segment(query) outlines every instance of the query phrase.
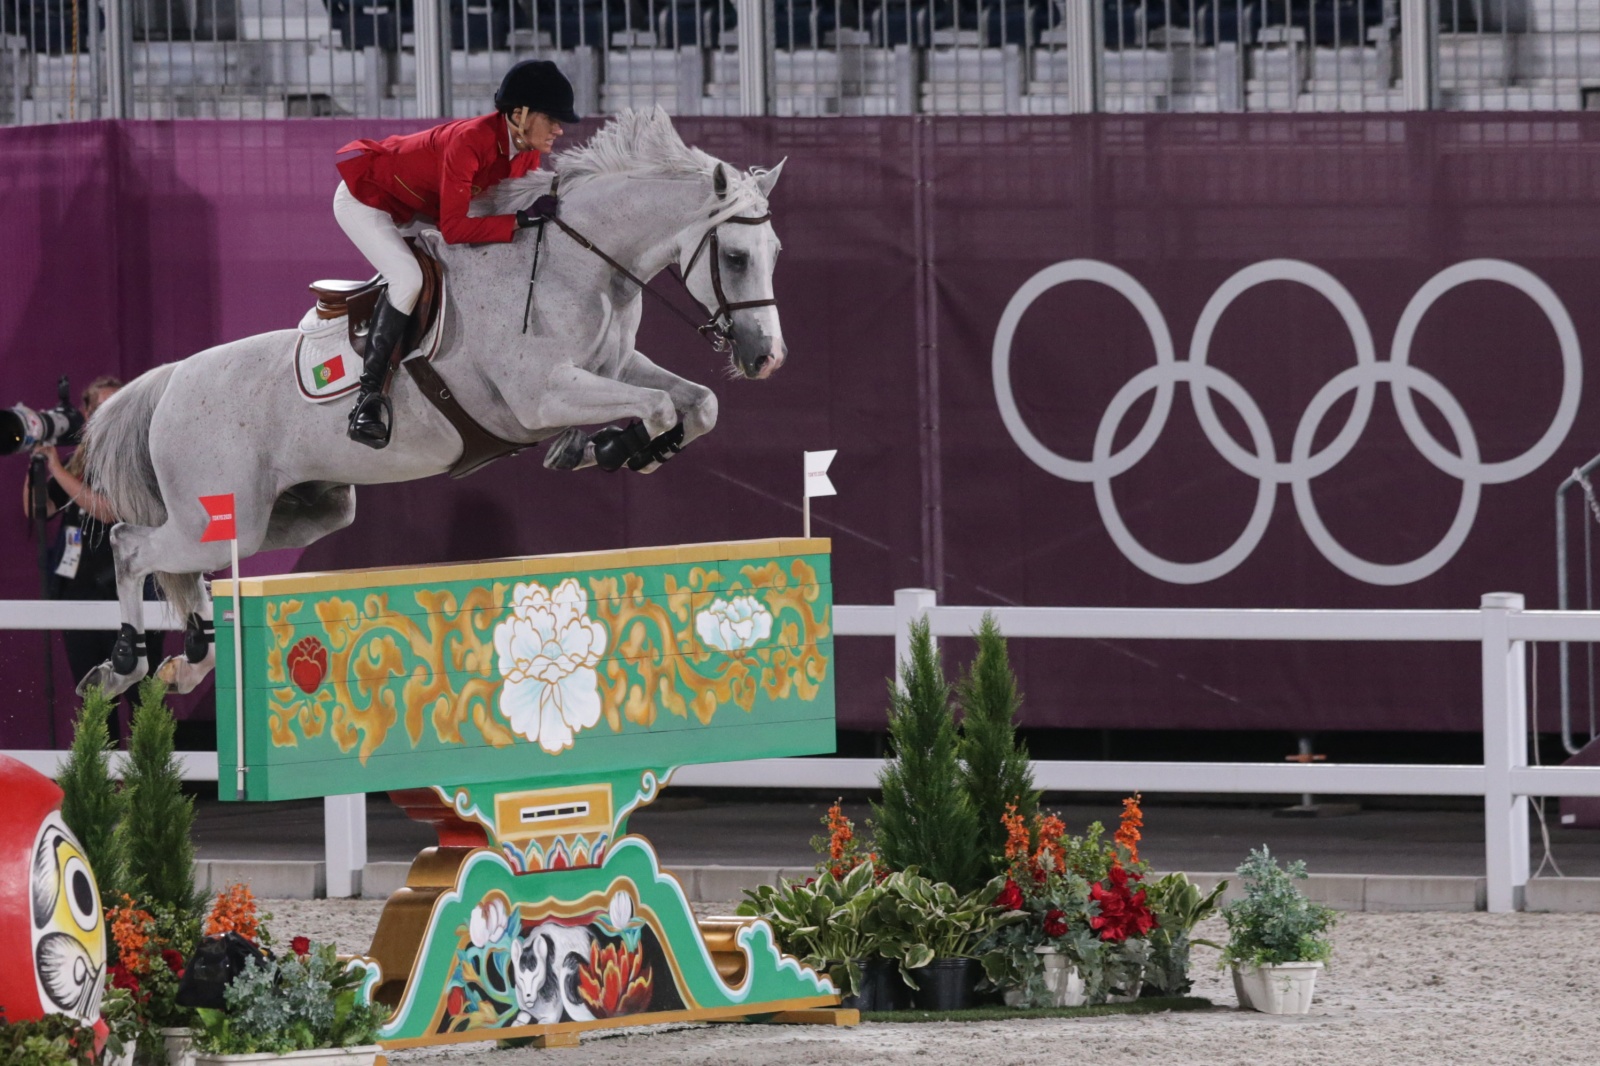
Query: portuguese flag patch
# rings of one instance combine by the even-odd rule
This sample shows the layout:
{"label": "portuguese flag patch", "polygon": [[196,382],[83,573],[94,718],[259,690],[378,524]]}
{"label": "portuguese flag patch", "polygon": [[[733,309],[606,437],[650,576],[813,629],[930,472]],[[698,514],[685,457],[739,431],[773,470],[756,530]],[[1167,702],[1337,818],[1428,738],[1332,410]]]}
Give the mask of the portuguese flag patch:
{"label": "portuguese flag patch", "polygon": [[312,376],[315,386],[320,389],[338,381],[345,376],[345,371],[342,354],[336,355],[324,362],[312,368]]}

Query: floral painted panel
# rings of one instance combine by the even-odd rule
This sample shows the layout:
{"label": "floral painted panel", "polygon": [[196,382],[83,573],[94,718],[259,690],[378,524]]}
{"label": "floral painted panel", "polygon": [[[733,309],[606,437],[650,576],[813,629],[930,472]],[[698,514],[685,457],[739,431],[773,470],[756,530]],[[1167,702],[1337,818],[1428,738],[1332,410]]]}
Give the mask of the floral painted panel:
{"label": "floral painted panel", "polygon": [[[279,798],[635,766],[673,764],[833,750],[831,586],[827,555],[812,555],[610,567],[588,571],[388,585],[378,570],[367,587],[247,597],[244,614],[247,798]],[[231,634],[219,623],[219,751],[229,775],[233,754]]]}

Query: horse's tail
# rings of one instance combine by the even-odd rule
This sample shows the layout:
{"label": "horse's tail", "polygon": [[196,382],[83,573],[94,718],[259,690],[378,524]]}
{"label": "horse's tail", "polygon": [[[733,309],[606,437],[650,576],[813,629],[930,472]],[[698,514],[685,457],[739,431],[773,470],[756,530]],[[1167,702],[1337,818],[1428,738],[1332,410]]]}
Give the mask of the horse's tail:
{"label": "horse's tail", "polygon": [[[89,485],[108,501],[120,521],[139,526],[153,527],[163,525],[168,515],[150,453],[150,429],[156,408],[165,392],[176,363],[168,363],[147,371],[119,390],[97,410],[86,426],[83,443],[86,454],[85,472]],[[183,618],[200,607],[195,576],[158,573],[154,575],[162,591]]]}

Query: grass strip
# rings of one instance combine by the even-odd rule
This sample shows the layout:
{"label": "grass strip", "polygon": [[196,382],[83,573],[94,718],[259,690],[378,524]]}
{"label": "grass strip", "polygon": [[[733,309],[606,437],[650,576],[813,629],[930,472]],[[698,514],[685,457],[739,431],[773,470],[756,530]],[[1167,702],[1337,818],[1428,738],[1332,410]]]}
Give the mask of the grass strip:
{"label": "grass strip", "polygon": [[999,1007],[986,1007],[948,1011],[919,1011],[865,1012],[861,1016],[863,1022],[889,1023],[966,1022],[1051,1018],[1082,1018],[1210,1009],[1215,1005],[1205,997],[1145,997],[1128,1004],[1109,1004],[1074,1007],[1030,1009]]}

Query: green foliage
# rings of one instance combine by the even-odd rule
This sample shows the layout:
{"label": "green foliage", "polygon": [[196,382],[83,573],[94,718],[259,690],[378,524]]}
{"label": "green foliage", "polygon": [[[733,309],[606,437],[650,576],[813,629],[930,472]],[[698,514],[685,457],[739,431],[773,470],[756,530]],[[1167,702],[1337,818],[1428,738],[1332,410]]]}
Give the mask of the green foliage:
{"label": "green foliage", "polygon": [[931,882],[914,869],[899,871],[877,881],[870,865],[860,865],[840,878],[826,871],[808,882],[792,882],[748,890],[736,913],[767,919],[781,948],[813,968],[826,972],[843,994],[852,994],[859,988],[861,960],[884,958],[897,962],[904,982],[917,988],[914,971],[939,958],[976,957],[980,948],[1011,917],[991,903],[999,888],[998,882],[973,893],[960,895],[948,884]]}
{"label": "green foliage", "polygon": [[103,994],[100,1007],[101,1017],[108,1029],[107,1041],[103,1054],[102,1063],[108,1063],[120,1057],[128,1046],[137,1044],[144,1033],[144,1024],[139,1015],[139,1005],[130,991],[113,985],[106,988]]}
{"label": "green foliage", "polygon": [[1066,867],[1091,883],[1105,880],[1118,853],[1114,845],[1107,845],[1102,842],[1105,827],[1098,821],[1090,823],[1083,836],[1070,835],[1061,840]]}
{"label": "green foliage", "polygon": [[1338,916],[1331,908],[1309,901],[1294,882],[1307,878],[1304,862],[1296,860],[1283,869],[1264,844],[1236,869],[1245,882],[1246,898],[1229,904],[1222,910],[1231,935],[1223,953],[1223,963],[1266,965],[1302,961],[1325,961],[1331,955],[1331,942],[1326,935]]}
{"label": "green foliage", "polygon": [[11,1066],[94,1066],[94,1033],[73,1018],[56,1014],[47,1014],[38,1020],[9,1023],[0,1014],[0,1061]]}
{"label": "green foliage", "polygon": [[890,685],[889,729],[894,757],[878,775],[883,803],[874,805],[875,836],[881,860],[892,869],[918,868],[934,881],[950,883],[959,891],[971,891],[980,885],[987,857],[974,845],[979,833],[978,816],[964,790],[958,752],[959,739],[950,704],[950,691],[925,618],[911,625],[911,661],[901,665],[901,686]]}
{"label": "green foliage", "polygon": [[287,1053],[304,1050],[371,1045],[389,1012],[382,1005],[357,1003],[363,972],[340,961],[332,944],[314,945],[305,956],[293,955],[264,962],[252,959],[225,990],[225,1010],[199,1009],[195,1045],[199,1050],[220,1054]]}
{"label": "green foliage", "polygon": [[1006,642],[992,614],[986,613],[977,634],[977,654],[956,688],[957,700],[963,710],[959,751],[963,767],[962,786],[977,819],[976,853],[983,858],[979,874],[986,878],[1000,873],[1007,834],[1001,820],[1009,804],[1015,804],[1016,812],[1029,820],[1038,808],[1040,793],[1034,786],[1028,750],[1015,736],[1015,717],[1022,701],[1009,662]]}
{"label": "green foliage", "polygon": [[125,801],[110,774],[108,718],[115,710],[114,701],[97,686],[90,689],[76,718],[70,753],[56,780],[63,793],[61,816],[82,847],[105,904],[115,903],[126,888],[124,879],[125,861],[116,827],[123,816]]}
{"label": "green foliage", "polygon": [[770,885],[747,891],[736,913],[764,918],[771,926],[778,944],[809,967],[826,972],[843,994],[853,994],[859,986],[860,976],[858,961],[878,956],[885,942],[878,932],[876,910],[884,895],[871,866],[863,863],[839,878],[827,870],[808,882],[790,881],[776,887]]}
{"label": "green foliage", "polygon": [[1204,894],[1182,873],[1172,873],[1146,886],[1148,903],[1158,923],[1148,936],[1151,947],[1151,959],[1144,976],[1145,989],[1151,996],[1174,996],[1186,994],[1193,986],[1188,976],[1191,947],[1196,943],[1219,947],[1211,942],[1192,940],[1190,935],[1196,926],[1216,911],[1221,896],[1230,882],[1223,880],[1208,894]]}
{"label": "green foliage", "polygon": [[119,829],[126,858],[127,878],[135,894],[149,909],[162,908],[176,912],[197,913],[204,903],[204,895],[195,890],[193,878],[194,850],[190,835],[193,818],[193,801],[183,795],[181,773],[173,753],[175,722],[165,703],[165,685],[152,677],[141,683],[132,727],[127,776],[125,780],[126,813]]}
{"label": "green foliage", "polygon": [[978,958],[982,947],[999,929],[1017,920],[1017,916],[994,903],[1004,884],[1004,878],[997,878],[972,892],[962,893],[949,883],[933,881],[907,869],[886,882],[900,906],[900,922],[919,949],[919,965],[945,959]]}

